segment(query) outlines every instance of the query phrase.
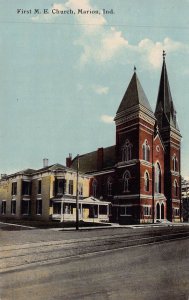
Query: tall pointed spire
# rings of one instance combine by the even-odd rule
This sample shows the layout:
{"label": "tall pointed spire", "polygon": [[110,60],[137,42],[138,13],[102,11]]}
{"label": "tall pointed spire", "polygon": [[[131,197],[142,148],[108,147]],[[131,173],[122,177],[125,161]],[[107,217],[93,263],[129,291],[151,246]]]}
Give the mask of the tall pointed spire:
{"label": "tall pointed spire", "polygon": [[160,128],[169,126],[170,125],[178,130],[178,127],[176,117],[176,111],[174,106],[170,89],[167,71],[165,59],[166,54],[164,50],[163,51],[163,62],[161,75],[159,89],[156,107],[155,114],[156,117]]}
{"label": "tall pointed spire", "polygon": [[136,105],[141,105],[147,109],[152,112],[152,110],[148,100],[137,76],[136,72],[136,68],[134,65],[134,73],[126,91],[121,102],[119,107],[117,111],[117,114],[122,112]]}

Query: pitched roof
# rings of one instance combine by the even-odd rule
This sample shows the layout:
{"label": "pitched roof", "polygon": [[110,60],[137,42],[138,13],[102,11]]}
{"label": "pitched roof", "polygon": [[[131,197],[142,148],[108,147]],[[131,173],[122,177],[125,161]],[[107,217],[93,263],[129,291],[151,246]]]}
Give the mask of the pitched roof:
{"label": "pitched roof", "polygon": [[178,130],[179,130],[176,118],[176,112],[172,98],[168,77],[166,65],[165,61],[165,57],[164,56],[163,62],[161,75],[160,80],[159,89],[156,107],[155,111],[155,115],[158,121],[159,126],[161,127],[165,127],[170,125]]}
{"label": "pitched roof", "polygon": [[37,170],[31,169],[27,168],[29,169],[22,170],[12,174],[8,175],[7,176],[7,177],[11,177],[19,175],[33,176],[33,175],[50,171],[50,172],[57,171],[70,171],[75,172],[75,170],[67,167],[63,165],[57,163],[55,164],[38,169]]}
{"label": "pitched roof", "polygon": [[53,171],[59,169],[66,169],[66,167],[60,164],[57,163],[55,164],[41,168],[35,171],[38,173],[44,172],[50,170],[48,171]]}
{"label": "pitched roof", "polygon": [[6,175],[9,177],[11,176],[24,175],[32,175],[36,170],[28,168],[29,169],[25,169],[17,172],[10,175]]}
{"label": "pitched roof", "polygon": [[148,100],[143,89],[137,76],[136,72],[135,71],[126,91],[121,102],[117,111],[117,114],[123,111],[127,110],[127,109],[139,104],[143,106],[152,112],[152,110]]}
{"label": "pitched roof", "polygon": [[35,170],[34,174],[35,173],[42,173],[48,171],[52,172],[55,171],[75,171],[75,170],[70,168],[58,163],[55,164],[41,168],[42,169]]}
{"label": "pitched roof", "polygon": [[[98,156],[98,150],[82,155],[79,156],[79,171],[81,172],[88,173],[93,172],[98,170],[97,162]],[[104,169],[109,168],[115,165],[115,146],[116,145],[104,148],[103,149],[103,159],[102,168]],[[72,162],[71,168],[77,169],[77,158],[74,158]]]}

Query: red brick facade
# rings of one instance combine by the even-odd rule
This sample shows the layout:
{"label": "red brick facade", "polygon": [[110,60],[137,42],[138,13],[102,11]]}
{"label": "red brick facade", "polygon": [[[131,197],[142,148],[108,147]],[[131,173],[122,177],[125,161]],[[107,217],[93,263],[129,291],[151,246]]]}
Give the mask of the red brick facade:
{"label": "red brick facade", "polygon": [[[103,200],[112,201],[110,219],[114,222],[118,222],[122,224],[151,223],[165,220],[176,221],[180,221],[180,133],[176,125],[175,115],[173,110],[174,106],[172,102],[166,70],[165,61],[163,61],[162,75],[160,81],[160,87],[155,115],[153,112],[136,74],[134,74],[124,96],[116,114],[115,120],[116,128],[116,142],[115,146],[104,148],[100,148],[96,151],[80,156],[80,170],[92,175],[90,190],[91,195]],[[161,89],[166,87],[161,85],[167,85],[167,92],[169,98],[162,93]],[[72,166],[73,168],[76,160],[72,160]],[[169,104],[172,110],[168,112]],[[162,83],[161,81],[166,79],[167,81]],[[172,114],[171,117],[166,114]],[[170,101],[167,105],[166,101]]]}

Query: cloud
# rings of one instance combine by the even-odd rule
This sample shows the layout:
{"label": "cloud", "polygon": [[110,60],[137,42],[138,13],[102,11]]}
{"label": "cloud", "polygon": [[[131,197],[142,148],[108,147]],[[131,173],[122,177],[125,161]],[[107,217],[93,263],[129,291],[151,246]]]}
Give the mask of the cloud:
{"label": "cloud", "polygon": [[75,17],[78,24],[82,24],[82,29],[86,34],[90,34],[94,32],[97,32],[103,25],[107,23],[106,19],[100,14],[77,14],[78,7],[80,9],[91,11],[96,11],[99,9],[96,7],[91,5],[89,0],[80,0],[78,5],[78,0],[69,0],[69,1],[65,3],[65,6],[74,10],[76,13]]}
{"label": "cloud", "polygon": [[108,94],[109,90],[109,87],[97,85],[93,85],[92,88],[96,94],[102,95],[103,94]]}
{"label": "cloud", "polygon": [[[162,51],[173,52],[181,51],[189,52],[189,47],[182,43],[171,39],[169,37],[165,37],[162,41],[154,41],[148,38],[144,38],[137,44],[132,44],[127,40],[122,31],[118,30],[114,27],[104,26],[108,23],[103,14],[78,14],[77,11],[80,9],[91,11],[99,10],[97,6],[91,5],[90,0],[80,0],[78,5],[78,0],[69,0],[64,3],[54,3],[49,10],[49,13],[52,9],[62,11],[71,9],[76,12],[72,17],[75,23],[79,25],[76,29],[79,31],[77,39],[72,42],[74,46],[80,47],[81,51],[79,62],[80,66],[84,66],[89,63],[93,62],[100,64],[112,61],[119,56],[121,58],[125,57],[128,64],[138,60],[146,67],[160,68],[162,62]],[[62,18],[61,14],[53,14],[51,13],[47,15],[39,15],[32,18],[32,20],[36,22],[43,21],[53,22],[54,19]]]}
{"label": "cloud", "polygon": [[98,30],[98,28],[107,23],[106,19],[101,15],[99,14],[78,14],[78,9],[82,10],[81,9],[90,11],[99,10],[95,7],[92,7],[89,0],[80,0],[78,4],[78,0],[69,0],[64,3],[65,4],[59,3],[54,3],[49,9],[49,14],[43,15],[38,15],[31,18],[34,22],[45,21],[52,22],[56,19],[62,17],[62,13],[54,13],[53,15],[52,11],[56,11],[59,12],[68,10],[72,9],[75,13],[75,15],[74,16],[78,24],[82,25],[82,29],[87,33],[89,33],[94,32]]}
{"label": "cloud", "polygon": [[114,123],[114,117],[113,116],[105,115],[101,115],[101,117],[100,118],[103,123],[111,124]]}
{"label": "cloud", "polygon": [[182,43],[175,41],[167,37],[161,42],[154,42],[151,40],[146,38],[140,41],[138,45],[138,51],[142,54],[145,59],[151,66],[155,68],[159,68],[161,66],[162,62],[162,54],[163,50],[164,50],[169,53],[171,52],[175,52],[179,50],[184,50],[188,51],[188,47]]}
{"label": "cloud", "polygon": [[116,55],[119,51],[128,46],[128,41],[122,36],[122,32],[120,31],[116,31],[116,29],[112,27],[110,31],[105,33],[106,34],[102,34],[101,45],[101,46],[98,50],[97,48],[94,55],[96,59],[97,59],[101,62],[107,61],[112,59],[112,57]]}
{"label": "cloud", "polygon": [[102,28],[98,33],[98,35],[95,33],[88,36],[85,35],[80,37],[81,38],[76,41],[75,40],[75,44],[81,46],[83,50],[80,60],[81,64],[85,64],[89,62],[94,61],[98,63],[98,64],[103,63],[109,61],[128,47],[129,43],[128,42],[123,36],[121,31],[117,31],[113,26],[110,30],[110,28]]}
{"label": "cloud", "polygon": [[[106,27],[103,25],[107,24],[107,21],[103,15],[99,14],[77,14],[78,8],[83,10],[94,11],[96,10],[101,11],[96,7],[91,5],[89,0],[80,0],[78,5],[78,0],[69,0],[63,4],[55,3],[49,9],[49,13],[53,10],[62,11],[70,9],[77,13],[71,17],[75,18],[76,23],[80,25],[79,27],[80,33],[79,38],[73,42],[75,46],[76,45],[81,47],[82,51],[80,58],[81,65],[84,65],[90,61],[94,61],[99,63],[109,61],[117,54],[128,45],[128,41],[124,38],[121,31],[117,31],[114,27]],[[61,17],[61,14],[54,14],[50,13],[47,15],[39,15],[32,17],[32,21],[36,22],[43,21],[48,22],[52,22],[56,19]]]}

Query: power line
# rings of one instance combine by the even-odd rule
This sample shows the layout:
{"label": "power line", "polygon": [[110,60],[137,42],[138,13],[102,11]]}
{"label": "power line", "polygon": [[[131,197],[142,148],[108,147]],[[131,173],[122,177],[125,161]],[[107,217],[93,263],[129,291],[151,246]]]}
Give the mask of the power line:
{"label": "power line", "polygon": [[110,27],[115,26],[131,28],[145,28],[164,29],[178,29],[180,30],[187,29],[185,30],[189,29],[189,26],[181,26],[163,25],[139,25],[121,24],[111,24],[85,23],[71,23],[53,22],[31,22],[13,21],[0,21],[0,24],[21,24],[46,25],[53,25],[72,26],[97,26]]}

